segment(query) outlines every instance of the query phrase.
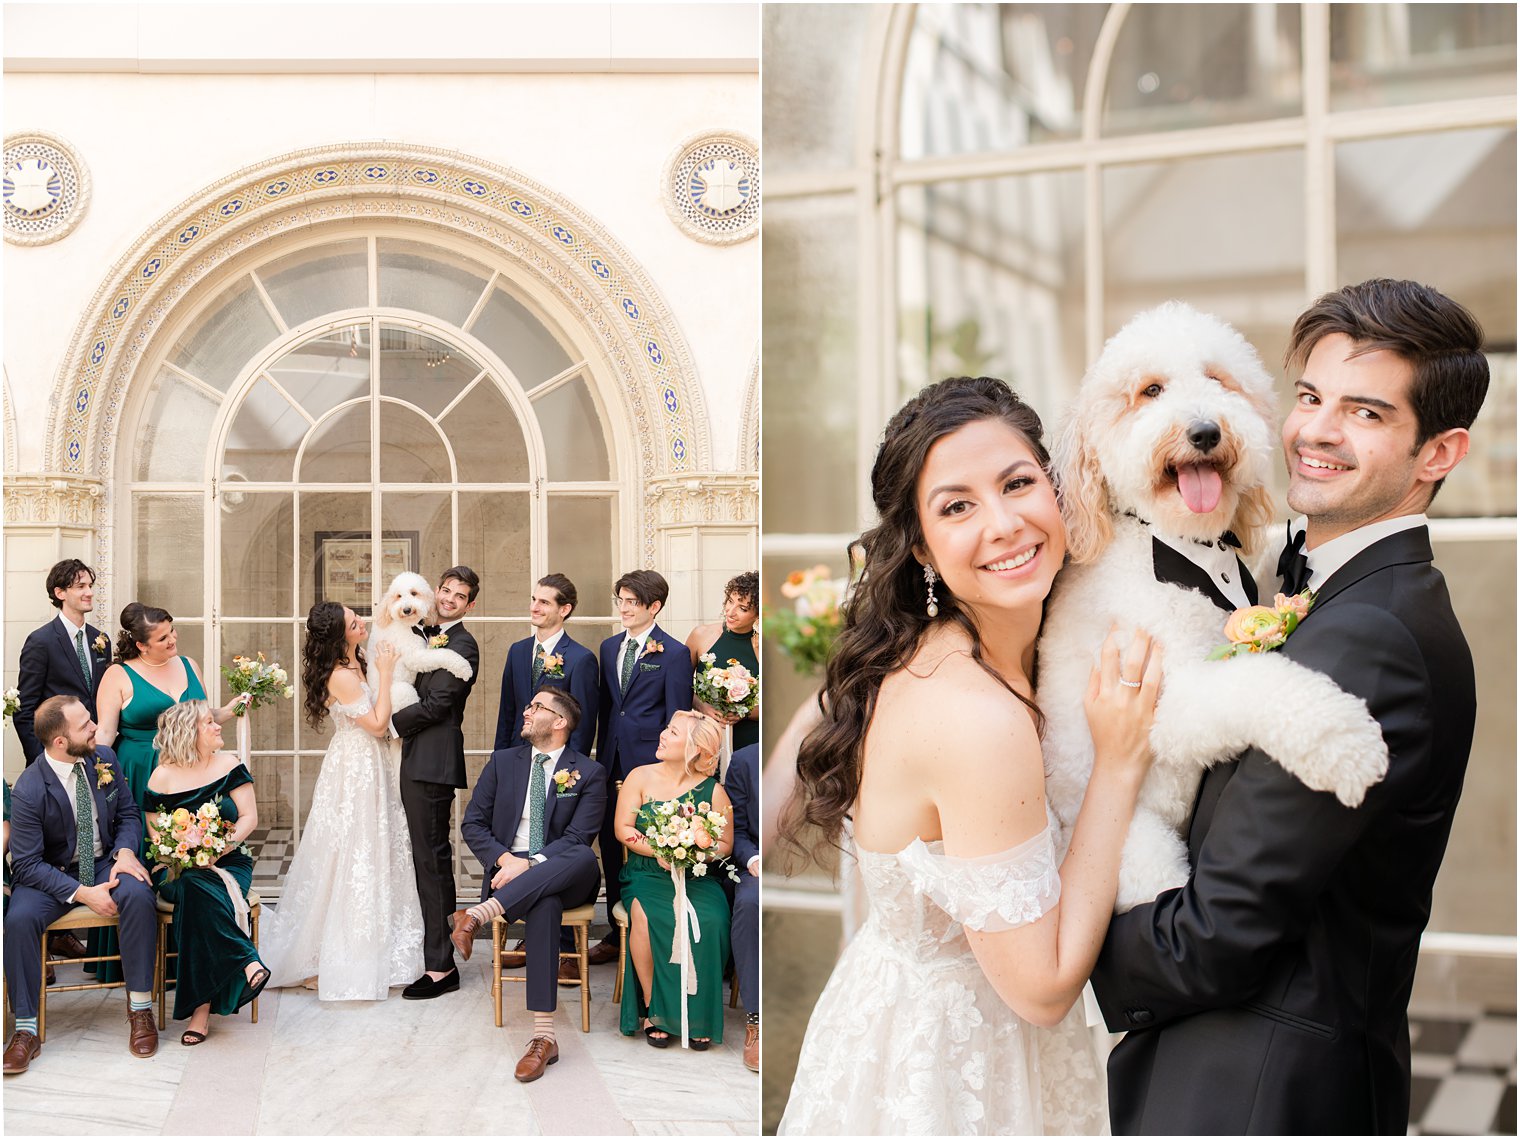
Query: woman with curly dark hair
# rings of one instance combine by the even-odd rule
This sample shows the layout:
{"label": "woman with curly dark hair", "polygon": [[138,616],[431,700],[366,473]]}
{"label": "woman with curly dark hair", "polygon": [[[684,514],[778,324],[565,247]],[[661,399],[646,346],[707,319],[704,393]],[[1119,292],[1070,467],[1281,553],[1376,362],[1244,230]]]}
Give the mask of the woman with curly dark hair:
{"label": "woman with curly dark hair", "polygon": [[[719,667],[735,660],[758,678],[760,668],[758,619],[759,578],[757,572],[752,570],[733,577],[725,585],[721,621],[695,627],[685,641],[691,655],[695,677],[706,667],[700,659],[704,654],[713,653]],[[733,750],[759,742],[760,709],[758,704],[743,718],[729,716],[694,696],[694,709],[733,728]]]}
{"label": "woman with curly dark hair", "polygon": [[799,785],[781,830],[795,848],[832,844],[851,830],[871,915],[845,951],[811,1018],[781,1132],[786,1133],[1096,1133],[1106,1126],[1102,1072],[1077,1002],[1096,959],[1116,895],[1120,851],[1151,754],[1147,737],[1159,685],[1160,655],[1138,631],[1123,652],[1112,635],[1093,674],[1086,708],[1096,750],[1093,777],[1064,860],[1044,798],[1040,716],[1034,704],[1035,648],[1046,598],[1065,557],[1065,534],[1037,415],[1000,380],[959,378],[932,385],[906,404],[888,424],[872,470],[872,490],[880,522],[857,542],[864,567],[827,669],[820,724],[799,747]]}
{"label": "woman with curly dark hair", "polygon": [[333,601],[314,604],[307,617],[302,672],[306,718],[314,730],[331,716],[335,734],[323,759],[298,848],[285,881],[278,912],[269,919],[263,947],[275,987],[306,983],[324,1000],[384,1000],[391,986],[409,983],[422,969],[422,923],[406,824],[399,797],[397,759],[383,742],[389,731],[391,681],[397,658],[393,645],[382,642],[375,651],[373,689],[365,683],[365,619]]}

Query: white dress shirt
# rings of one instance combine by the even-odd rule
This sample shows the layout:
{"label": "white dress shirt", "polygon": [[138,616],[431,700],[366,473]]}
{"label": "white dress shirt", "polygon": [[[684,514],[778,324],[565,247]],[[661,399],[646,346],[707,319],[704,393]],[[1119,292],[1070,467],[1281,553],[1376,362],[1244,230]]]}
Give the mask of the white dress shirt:
{"label": "white dress shirt", "polygon": [[[1376,542],[1397,533],[1428,525],[1428,517],[1423,513],[1382,520],[1371,523],[1319,544],[1313,549],[1305,548],[1309,574],[1307,588],[1316,590],[1321,589],[1331,576],[1358,554]],[[1295,535],[1305,529],[1307,519],[1300,517],[1294,521],[1292,531]]]}
{"label": "white dress shirt", "polygon": [[1195,564],[1207,574],[1216,588],[1237,608],[1247,607],[1251,604],[1241,581],[1242,573],[1234,548],[1218,541],[1207,545],[1187,539],[1173,539],[1152,530],[1154,537]]}
{"label": "white dress shirt", "polygon": [[[529,845],[532,799],[532,783],[530,770],[530,777],[524,799],[520,823],[510,848],[514,854],[527,854]],[[553,784],[552,775],[559,759],[567,745],[563,745],[549,752],[540,752],[535,747],[534,754],[543,754],[548,758],[540,763],[544,769],[546,794],[544,819],[546,828],[548,819],[547,796],[553,793]],[[546,861],[542,854],[534,854],[533,859],[538,862]]]}
{"label": "white dress shirt", "polygon": [[[562,626],[547,639],[539,641],[535,633],[534,637],[535,645],[541,645],[543,653],[545,658],[553,654],[557,645],[564,635],[564,627]],[[531,654],[530,652],[530,668],[531,666]]]}

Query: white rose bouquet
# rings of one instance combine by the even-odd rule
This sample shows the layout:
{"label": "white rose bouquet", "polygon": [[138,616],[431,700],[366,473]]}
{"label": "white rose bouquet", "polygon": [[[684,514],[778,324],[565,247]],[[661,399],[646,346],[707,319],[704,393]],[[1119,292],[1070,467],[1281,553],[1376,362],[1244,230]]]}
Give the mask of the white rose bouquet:
{"label": "white rose bouquet", "polygon": [[222,667],[221,672],[231,691],[239,695],[246,694],[251,698],[235,710],[235,715],[242,717],[248,710],[270,704],[279,698],[290,699],[294,697],[294,688],[289,684],[286,670],[277,663],[268,661],[260,651],[255,658],[234,656],[232,665]]}
{"label": "white rose bouquet", "polygon": [[714,653],[705,653],[699,659],[704,668],[694,679],[693,688],[694,695],[724,715],[739,718],[747,717],[759,703],[759,680],[736,660],[730,658],[725,666],[719,668]]}

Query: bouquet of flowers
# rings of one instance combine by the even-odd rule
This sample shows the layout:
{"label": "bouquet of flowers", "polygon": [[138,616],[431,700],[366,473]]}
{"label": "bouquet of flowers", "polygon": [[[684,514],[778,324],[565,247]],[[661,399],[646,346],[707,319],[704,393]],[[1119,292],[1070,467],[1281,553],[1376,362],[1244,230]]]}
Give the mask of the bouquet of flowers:
{"label": "bouquet of flowers", "polygon": [[829,568],[821,564],[810,569],[793,571],[780,586],[781,594],[795,603],[790,611],[784,609],[766,616],[764,624],[766,633],[775,638],[798,672],[805,675],[818,673],[826,662],[834,640],[843,625],[841,609],[849,584],[849,580],[833,579]]}
{"label": "bouquet of flowers", "polygon": [[20,702],[19,691],[15,686],[4,691],[3,702],[3,720],[8,723],[20,709]]}
{"label": "bouquet of flowers", "polygon": [[[656,820],[644,829],[644,835],[659,856],[675,871],[689,872],[696,877],[706,876],[710,865],[721,858],[715,850],[727,826],[727,818],[708,802],[694,803],[689,796],[684,801],[679,799],[655,803],[651,808]],[[739,879],[730,864],[727,869],[731,879],[737,883]]]}
{"label": "bouquet of flowers", "polygon": [[718,667],[714,653],[702,654],[700,661],[704,667],[694,680],[693,692],[696,697],[725,715],[741,718],[748,716],[757,705],[759,700],[758,679],[736,660],[730,658],[724,667]]}
{"label": "bouquet of flowers", "polygon": [[242,717],[248,710],[272,703],[278,698],[292,699],[295,689],[289,685],[286,670],[279,664],[267,661],[263,653],[259,652],[255,658],[234,655],[232,666],[222,666],[222,674],[233,694],[249,694],[250,700],[236,710],[235,715]]}
{"label": "bouquet of flowers", "polygon": [[218,857],[233,847],[230,837],[234,824],[223,818],[217,802],[211,799],[194,812],[182,807],[172,812],[152,812],[147,815],[148,847],[155,862],[167,867],[170,879],[176,878],[188,868],[210,866]]}

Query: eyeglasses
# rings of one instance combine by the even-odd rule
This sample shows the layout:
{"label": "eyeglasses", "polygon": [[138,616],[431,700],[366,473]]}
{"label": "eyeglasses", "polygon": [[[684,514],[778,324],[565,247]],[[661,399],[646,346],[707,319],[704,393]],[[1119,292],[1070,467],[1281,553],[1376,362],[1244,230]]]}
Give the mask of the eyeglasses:
{"label": "eyeglasses", "polygon": [[626,598],[619,596],[613,596],[612,601],[614,609],[620,610],[626,608],[631,608],[638,607],[641,603],[635,598]]}
{"label": "eyeglasses", "polygon": [[550,704],[531,701],[524,707],[524,711],[531,714],[534,710],[542,710],[557,715],[559,715]]}

